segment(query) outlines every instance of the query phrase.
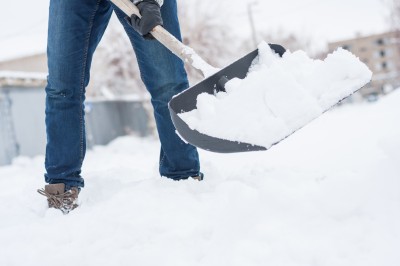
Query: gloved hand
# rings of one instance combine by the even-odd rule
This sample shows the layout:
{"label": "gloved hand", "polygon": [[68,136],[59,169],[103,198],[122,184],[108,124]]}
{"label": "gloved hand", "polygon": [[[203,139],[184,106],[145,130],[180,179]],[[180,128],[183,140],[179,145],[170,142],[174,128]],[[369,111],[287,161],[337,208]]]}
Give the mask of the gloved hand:
{"label": "gloved hand", "polygon": [[134,29],[142,35],[146,39],[155,39],[150,33],[151,30],[158,25],[163,25],[163,22],[160,11],[160,6],[157,1],[153,0],[144,0],[136,4],[139,10],[142,17],[140,18],[133,14],[130,19],[130,23]]}

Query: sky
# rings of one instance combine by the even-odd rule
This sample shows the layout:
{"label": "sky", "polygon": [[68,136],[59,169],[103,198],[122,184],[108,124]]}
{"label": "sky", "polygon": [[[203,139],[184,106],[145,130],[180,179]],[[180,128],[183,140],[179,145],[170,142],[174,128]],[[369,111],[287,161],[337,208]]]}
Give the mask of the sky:
{"label": "sky", "polygon": [[247,34],[247,38],[251,37],[249,21],[247,18],[247,9],[250,3],[256,3],[250,6],[253,13],[256,31],[261,32],[273,32],[282,31],[295,34],[301,37],[307,38],[311,40],[316,49],[323,49],[327,42],[331,42],[355,37],[357,34],[366,35],[386,31],[388,27],[387,17],[389,12],[387,7],[382,0],[281,0],[277,1],[267,0],[251,0],[241,1],[237,0],[236,2],[241,5],[241,12],[236,11],[239,17],[241,14],[246,16],[246,20],[236,20],[237,32]]}
{"label": "sky", "polygon": [[[382,4],[382,0],[323,0],[325,1],[307,0],[298,1],[292,0],[280,0],[280,4],[276,4],[276,9],[268,11],[266,7],[272,1],[260,1],[260,15],[256,17],[256,23],[271,29],[276,26],[285,28],[294,32],[308,34],[317,36],[324,40],[332,41],[343,38],[354,37],[355,33],[368,34],[383,31],[387,26],[386,21],[387,7]],[[262,16],[268,12],[272,15],[270,16]],[[263,17],[265,25],[261,22]]]}
{"label": "sky", "polygon": [[[328,42],[353,37],[358,33],[363,35],[385,31],[387,27],[387,18],[388,8],[383,4],[383,0],[282,0],[278,1],[266,0],[221,0],[216,4],[215,0],[201,0],[208,3],[210,10],[216,14],[221,21],[230,25],[234,34],[239,38],[251,38],[250,26],[248,16],[248,7],[252,2],[251,8],[254,18],[256,31],[261,32],[267,31],[274,32],[281,30],[299,35],[311,39],[315,47],[321,48]],[[0,0],[0,60],[29,51],[34,52],[45,49],[49,0],[28,0],[12,1]],[[194,3],[196,0],[186,0]]]}

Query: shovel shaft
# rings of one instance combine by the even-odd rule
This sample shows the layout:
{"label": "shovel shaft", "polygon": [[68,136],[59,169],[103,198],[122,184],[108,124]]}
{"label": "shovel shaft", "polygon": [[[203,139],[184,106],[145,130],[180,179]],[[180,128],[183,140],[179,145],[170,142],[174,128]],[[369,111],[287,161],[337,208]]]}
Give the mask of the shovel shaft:
{"label": "shovel shaft", "polygon": [[[190,65],[202,73],[203,77],[208,77],[220,70],[213,67],[206,62],[191,48],[185,45],[162,27],[163,26],[156,26],[151,32],[154,38],[156,39],[173,53],[186,63]],[[140,18],[141,16],[139,11],[137,7],[129,0],[110,0],[127,15],[130,17],[133,13]]]}
{"label": "shovel shaft", "polygon": [[134,14],[140,18],[141,18],[141,15],[137,7],[129,0],[111,0],[112,4],[113,3],[127,15],[130,17],[130,16]]}

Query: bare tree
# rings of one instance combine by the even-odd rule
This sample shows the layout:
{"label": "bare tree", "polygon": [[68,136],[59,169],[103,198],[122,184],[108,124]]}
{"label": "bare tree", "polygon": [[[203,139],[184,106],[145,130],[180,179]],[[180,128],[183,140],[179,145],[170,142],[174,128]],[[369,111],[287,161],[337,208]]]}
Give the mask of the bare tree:
{"label": "bare tree", "polygon": [[389,3],[390,17],[390,22],[392,29],[396,31],[400,31],[400,1],[396,0],[389,0],[388,5]]}
{"label": "bare tree", "polygon": [[[90,87],[88,90],[88,95],[93,96],[116,96],[134,93],[142,95],[146,91],[142,82],[141,83],[140,75],[135,56],[132,50],[131,44],[118,20],[117,20],[114,15],[100,45],[96,52],[93,62],[93,74]],[[226,4],[228,0],[221,0],[211,6],[209,2],[205,2],[200,0],[187,1],[179,1],[179,13],[183,42],[191,47],[210,64],[216,67],[224,66],[230,63],[236,58],[242,44],[242,40],[235,40],[228,25],[226,25],[217,12],[220,10],[219,6]],[[195,83],[203,79],[201,75],[191,67],[185,66],[191,83]]]}
{"label": "bare tree", "polygon": [[[221,14],[219,10],[230,4],[230,0],[219,0],[210,5],[210,1],[197,0],[179,2],[179,13],[183,42],[191,47],[210,64],[216,67],[221,67],[225,66],[254,49],[254,44],[240,36],[234,34],[230,25],[226,23],[223,16],[229,16],[229,14]],[[146,91],[141,79],[135,56],[128,38],[114,15],[93,60],[93,74],[90,87],[88,89],[88,96],[119,96],[133,93],[143,95]],[[278,43],[293,51],[298,49],[309,50],[311,42],[310,38],[297,36],[278,29],[274,32],[259,33],[263,40],[272,43]],[[204,78],[197,71],[190,67],[186,66],[190,82],[195,83]]]}
{"label": "bare tree", "polygon": [[[397,47],[397,51],[400,55],[400,1],[398,0],[383,0],[384,2],[387,6],[389,10],[389,21],[391,30],[394,32],[392,43],[394,43]],[[400,73],[400,67],[397,63],[397,73],[399,73]],[[399,74],[398,75],[398,80],[400,80]]]}
{"label": "bare tree", "polygon": [[115,16],[113,16],[105,34],[94,56],[92,70],[93,74],[90,87],[88,89],[88,95],[93,96],[117,97],[122,95],[131,94],[143,95],[145,93],[145,89],[140,77],[140,73],[138,68],[137,61],[130,42],[123,28],[118,21]]}
{"label": "bare tree", "polygon": [[304,36],[301,37],[293,33],[282,31],[284,30],[280,30],[274,33],[264,33],[262,34],[263,40],[274,43],[277,43],[283,46],[288,50],[294,51],[299,50],[301,50],[310,51],[311,41],[308,37]]}
{"label": "bare tree", "polygon": [[[220,10],[219,5],[223,5],[226,4],[226,0],[220,0],[211,5],[210,2],[199,0],[193,0],[191,1],[183,1],[179,2],[179,13],[183,42],[191,47],[203,58],[210,64],[216,67],[222,67],[232,62],[237,55],[235,55],[235,40],[228,25],[224,24],[222,18],[218,13]],[[186,67],[190,81],[193,83],[198,81],[204,78],[196,71],[190,67]]]}

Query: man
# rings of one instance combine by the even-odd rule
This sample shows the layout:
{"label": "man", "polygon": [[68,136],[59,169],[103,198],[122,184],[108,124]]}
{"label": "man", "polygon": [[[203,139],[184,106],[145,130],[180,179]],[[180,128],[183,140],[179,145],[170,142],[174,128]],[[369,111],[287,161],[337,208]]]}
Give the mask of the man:
{"label": "man", "polygon": [[151,40],[150,32],[156,25],[162,25],[176,38],[181,39],[177,12],[176,0],[138,0],[134,1],[142,16],[141,20],[135,16],[127,18],[125,14],[108,0],[50,0],[50,7],[48,37],[48,63],[49,73],[46,91],[46,124],[47,140],[45,164],[46,169],[45,180],[49,185],[37,192],[46,196],[50,207],[59,209],[66,213],[77,207],[77,200],[79,192],[84,186],[84,180],[81,175],[81,169],[86,149],[84,111],[85,89],[89,82],[90,68],[93,54],[106,28],[113,11],[115,12],[129,37],[137,57],[142,79],[150,94],[161,145],[159,171],[162,176],[176,180],[186,179],[192,177],[201,180],[203,175],[200,171],[199,158],[196,148],[185,143],[177,136],[168,111],[168,103],[172,96],[188,88],[187,76],[183,67],[183,62],[155,40]]}

